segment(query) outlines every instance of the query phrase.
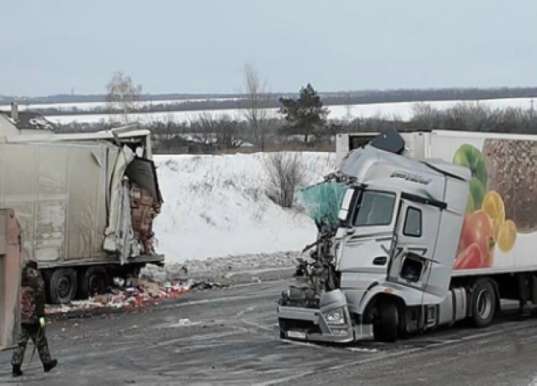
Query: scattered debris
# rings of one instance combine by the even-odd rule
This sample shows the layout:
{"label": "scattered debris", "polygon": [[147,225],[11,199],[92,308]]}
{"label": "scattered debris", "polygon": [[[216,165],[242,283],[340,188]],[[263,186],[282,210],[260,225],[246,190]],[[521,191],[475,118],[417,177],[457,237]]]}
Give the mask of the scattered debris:
{"label": "scattered debris", "polygon": [[203,280],[201,281],[197,281],[193,283],[191,288],[194,289],[201,289],[201,290],[217,288],[223,288],[227,286],[224,284],[207,280]]}
{"label": "scattered debris", "polygon": [[142,279],[137,279],[126,282],[123,280],[114,280],[115,287],[111,289],[109,293],[97,295],[86,300],[73,301],[68,304],[58,305],[47,305],[46,313],[49,315],[59,314],[74,311],[79,311],[99,309],[103,308],[116,309],[135,309],[158,304],[163,301],[169,299],[176,299],[193,288],[193,283],[190,281],[182,282],[166,282],[162,284]]}

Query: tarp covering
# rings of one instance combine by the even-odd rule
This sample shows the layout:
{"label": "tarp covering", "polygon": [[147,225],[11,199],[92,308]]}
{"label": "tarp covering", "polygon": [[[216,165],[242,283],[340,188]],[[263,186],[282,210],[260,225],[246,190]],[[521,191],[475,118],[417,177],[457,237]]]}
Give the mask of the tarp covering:
{"label": "tarp covering", "polygon": [[110,189],[111,193],[110,198],[110,209],[108,226],[105,231],[104,249],[111,252],[120,251],[120,263],[125,263],[128,257],[135,255],[139,252],[139,248],[135,239],[131,221],[130,205],[128,184],[124,181],[125,171],[130,163],[135,157],[134,153],[128,146],[123,146],[122,150],[118,154],[115,164]]}
{"label": "tarp covering", "polygon": [[333,227],[338,226],[338,213],[340,209],[343,198],[347,189],[345,184],[333,182],[325,182],[307,187],[299,191],[298,198],[301,203],[306,209],[309,216],[314,219],[317,224],[324,223]]}

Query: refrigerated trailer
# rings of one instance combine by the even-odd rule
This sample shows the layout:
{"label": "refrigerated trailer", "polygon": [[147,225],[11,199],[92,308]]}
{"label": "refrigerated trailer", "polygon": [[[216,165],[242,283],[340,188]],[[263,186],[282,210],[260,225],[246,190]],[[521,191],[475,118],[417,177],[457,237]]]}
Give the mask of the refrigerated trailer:
{"label": "refrigerated trailer", "polygon": [[345,194],[339,204],[338,221],[331,226],[321,225],[312,261],[302,267],[303,279],[283,293],[277,307],[281,337],[316,341],[347,342],[374,337],[379,340],[392,341],[400,336],[470,319],[478,328],[489,325],[500,305],[500,299],[517,299],[522,307],[528,301],[537,303],[537,164],[537,136],[447,131],[428,132],[369,134],[345,134],[338,137],[337,150],[340,163],[337,171],[326,178],[327,182],[344,186]]}
{"label": "refrigerated trailer", "polygon": [[69,134],[19,135],[4,137],[0,143],[0,207],[13,208],[22,230],[22,251],[24,259],[35,259],[44,277],[49,301],[53,303],[66,303],[77,297],[83,298],[105,289],[114,275],[135,275],[147,263],[163,264],[164,256],[156,253],[153,244],[152,221],[159,212],[162,201],[151,151],[150,132],[126,127],[97,133]]}

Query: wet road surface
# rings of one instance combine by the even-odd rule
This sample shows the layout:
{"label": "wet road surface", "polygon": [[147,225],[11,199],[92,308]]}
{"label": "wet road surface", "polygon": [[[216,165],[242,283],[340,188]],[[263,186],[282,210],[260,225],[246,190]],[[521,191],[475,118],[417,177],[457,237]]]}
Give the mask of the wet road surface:
{"label": "wet road surface", "polygon": [[321,345],[279,340],[276,322],[276,299],[288,283],[284,280],[230,288],[190,293],[179,300],[138,312],[104,315],[92,318],[55,321],[46,328],[51,351],[60,361],[59,367],[48,374],[43,373],[36,355],[29,364],[32,346],[28,346],[23,378],[11,378],[8,352],[0,353],[0,384],[49,385],[200,384],[265,384],[322,385],[327,384],[402,385],[431,384],[454,385],[528,385],[537,377],[537,317],[519,321],[510,315],[501,316],[492,326],[482,329],[460,326],[441,330],[389,344],[370,342],[341,346]]}

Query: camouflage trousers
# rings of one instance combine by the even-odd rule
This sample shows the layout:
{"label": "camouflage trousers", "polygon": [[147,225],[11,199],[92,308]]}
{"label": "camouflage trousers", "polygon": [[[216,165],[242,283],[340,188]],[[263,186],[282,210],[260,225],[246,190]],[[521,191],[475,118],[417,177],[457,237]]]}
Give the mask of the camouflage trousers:
{"label": "camouflage trousers", "polygon": [[11,361],[12,365],[22,365],[28,340],[31,339],[39,354],[42,363],[49,363],[51,359],[45,332],[38,324],[22,324],[20,332],[17,341],[17,347],[14,351]]}

